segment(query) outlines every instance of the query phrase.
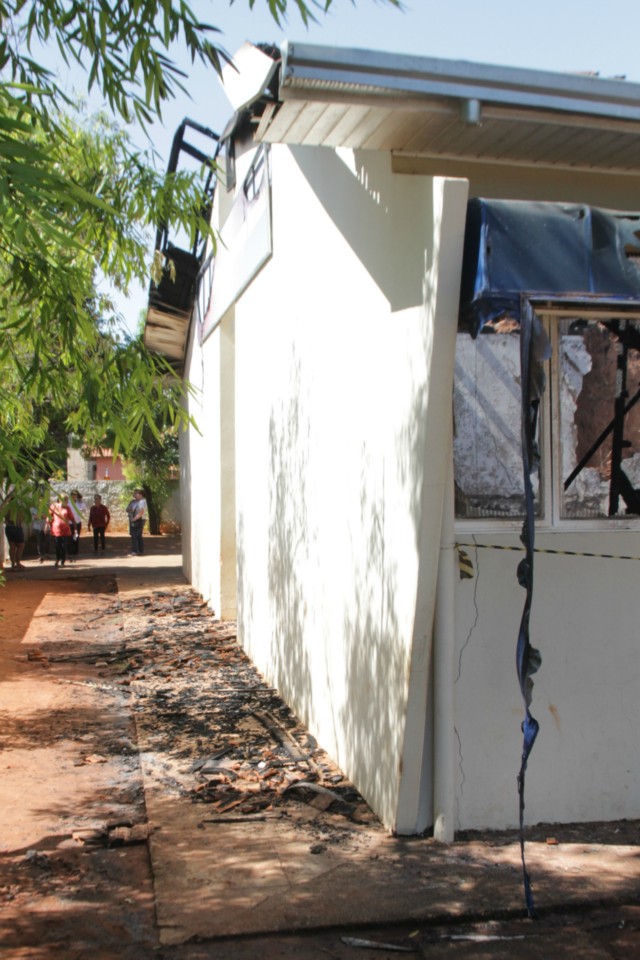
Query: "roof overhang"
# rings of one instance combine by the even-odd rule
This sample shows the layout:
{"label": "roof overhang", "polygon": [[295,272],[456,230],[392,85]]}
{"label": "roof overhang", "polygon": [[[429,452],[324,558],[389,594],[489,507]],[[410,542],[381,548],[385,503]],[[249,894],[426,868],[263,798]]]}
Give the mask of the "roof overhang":
{"label": "roof overhang", "polygon": [[515,165],[638,175],[640,167],[640,85],[620,80],[369,51],[287,43],[283,45],[277,98],[259,102],[257,138],[267,142],[392,151],[393,155],[486,164]]}
{"label": "roof overhang", "polygon": [[[395,170],[472,177],[474,170],[498,170],[503,188],[509,173],[527,167],[529,179],[555,172],[563,190],[568,180],[584,185],[590,177],[622,185],[620,195],[634,194],[640,183],[640,85],[612,79],[413,56],[285,42],[281,50],[244,44],[229,75],[236,112],[222,139],[230,137],[249,120],[259,142],[386,151],[392,155]],[[145,331],[145,344],[180,367],[184,360],[198,264],[193,262],[179,271],[179,296],[172,284],[151,292]]]}

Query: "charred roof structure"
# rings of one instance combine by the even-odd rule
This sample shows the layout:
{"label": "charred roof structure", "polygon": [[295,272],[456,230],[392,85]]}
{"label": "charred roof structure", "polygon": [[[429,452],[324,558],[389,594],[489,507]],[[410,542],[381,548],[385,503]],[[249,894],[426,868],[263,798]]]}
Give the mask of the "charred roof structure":
{"label": "charred roof structure", "polygon": [[[170,223],[159,223],[156,234],[155,250],[161,253],[166,265],[159,283],[151,281],[144,336],[145,345],[154,352],[164,355],[169,361],[181,368],[193,306],[197,275],[206,249],[206,239],[198,232],[190,249],[184,249],[175,238]],[[205,221],[210,220],[215,183],[215,156],[219,137],[208,128],[185,117],[175,133],[167,169],[167,177],[174,176],[187,156],[208,168],[202,192],[202,216]],[[185,139],[188,130],[216,143],[216,148],[208,153]]]}

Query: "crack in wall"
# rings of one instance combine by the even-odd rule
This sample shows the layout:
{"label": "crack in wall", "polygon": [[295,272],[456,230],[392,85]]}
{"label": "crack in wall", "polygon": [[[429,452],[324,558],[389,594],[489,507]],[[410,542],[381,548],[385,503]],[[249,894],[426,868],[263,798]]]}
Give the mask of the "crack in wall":
{"label": "crack in wall", "polygon": [[[460,649],[458,659],[458,671],[453,685],[457,684],[461,676],[463,655],[471,640],[479,619],[479,609],[477,599],[479,580],[479,556],[476,538],[473,535],[474,551],[475,577],[473,597],[475,616],[465,640]],[[460,828],[459,803],[464,794],[465,778],[461,737],[458,728],[454,726],[454,731],[458,746],[458,757],[459,787],[456,802],[456,824],[458,829]]]}
{"label": "crack in wall", "polygon": [[477,600],[477,595],[479,580],[479,566],[477,541],[474,534],[473,539],[475,549],[474,554],[474,560],[476,573],[475,578],[473,600],[475,615],[474,621],[471,625],[465,641],[460,649],[458,660],[458,671],[453,685],[457,684],[461,676],[462,664],[462,659],[464,652],[469,644],[473,633],[477,625],[479,617],[479,610]]}

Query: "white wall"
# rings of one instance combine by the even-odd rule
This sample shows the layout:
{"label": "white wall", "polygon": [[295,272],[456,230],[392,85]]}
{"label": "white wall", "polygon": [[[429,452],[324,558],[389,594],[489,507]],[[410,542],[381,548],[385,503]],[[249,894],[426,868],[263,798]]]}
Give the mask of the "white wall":
{"label": "white wall", "polygon": [[[388,156],[281,147],[273,148],[273,256],[202,348],[192,342],[187,375],[204,393],[190,406],[204,435],[191,432],[183,444],[183,501],[185,565],[191,580],[217,610],[231,610],[235,584],[230,572],[237,548],[239,631],[249,654],[353,780],[388,826],[403,833],[427,827],[431,816],[431,640],[442,502],[451,407],[451,381],[466,184],[390,173]],[[542,728],[527,773],[527,823],[640,817],[637,621],[637,562],[594,557],[537,554],[531,636],[544,661],[535,681],[532,709]],[[524,595],[515,578],[520,552],[467,549],[476,563],[476,577],[456,584],[455,734],[457,747],[456,824],[458,829],[516,826],[518,814],[516,778],[520,762],[522,705],[515,668],[515,648]],[[538,548],[640,557],[640,533],[585,534],[556,532],[537,535]],[[519,546],[517,533],[490,534],[477,528],[477,543]]]}
{"label": "white wall", "polygon": [[467,183],[392,175],[388,155],[335,153],[322,148],[273,148],[273,256],[236,305],[236,472],[239,633],[251,657],[347,773],[389,827],[408,832],[428,826],[431,805],[420,792],[428,704],[427,699],[441,510],[451,416],[451,387]]}
{"label": "white wall", "polygon": [[[528,823],[603,820],[640,817],[640,697],[640,665],[637,653],[640,604],[637,587],[638,561],[538,553],[535,562],[531,641],[542,653],[542,666],[534,678],[532,710],[541,728],[529,762],[526,785],[526,819]],[[468,828],[516,826],[518,815],[516,780],[522,745],[520,726],[523,710],[515,668],[516,639],[525,594],[516,581],[516,566],[523,552],[465,548],[476,563],[476,578],[459,582],[457,589],[457,641],[456,724],[459,743],[457,798],[457,826]],[[603,533],[538,533],[536,548],[616,556],[640,557],[640,534],[633,532]],[[518,546],[518,536],[476,534],[477,543]],[[458,534],[461,541],[471,542],[469,535]]]}
{"label": "white wall", "polygon": [[186,575],[195,588],[209,601],[213,611],[219,615],[221,608],[221,585],[220,552],[222,520],[221,515],[221,474],[220,387],[221,328],[214,332],[200,348],[198,341],[198,332],[193,323],[191,333],[191,341],[185,364],[185,377],[194,389],[188,400],[188,407],[197,424],[198,430],[191,429],[180,437],[181,476],[180,481],[184,569]]}

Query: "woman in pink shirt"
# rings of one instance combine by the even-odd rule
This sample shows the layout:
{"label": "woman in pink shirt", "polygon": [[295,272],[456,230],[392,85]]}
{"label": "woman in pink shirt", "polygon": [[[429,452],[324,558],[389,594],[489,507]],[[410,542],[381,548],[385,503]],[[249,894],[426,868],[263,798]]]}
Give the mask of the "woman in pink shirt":
{"label": "woman in pink shirt", "polygon": [[49,511],[51,519],[51,532],[54,538],[56,555],[55,567],[64,566],[67,558],[67,544],[71,534],[73,519],[73,514],[68,505],[68,497],[64,494],[58,496],[57,500],[51,504]]}

